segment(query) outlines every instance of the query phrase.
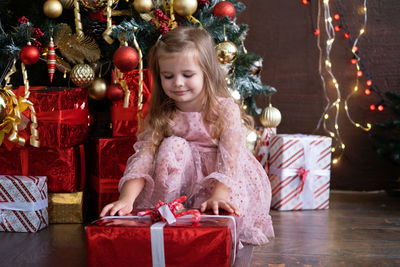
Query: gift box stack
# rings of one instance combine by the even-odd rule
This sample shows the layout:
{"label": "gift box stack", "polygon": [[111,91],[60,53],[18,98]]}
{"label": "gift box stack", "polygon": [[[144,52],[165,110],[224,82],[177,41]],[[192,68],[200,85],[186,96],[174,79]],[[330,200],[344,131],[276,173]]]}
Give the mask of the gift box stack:
{"label": "gift box stack", "polygon": [[272,137],[268,146],[269,160],[268,158],[269,170],[268,175],[271,183],[272,193],[272,200],[271,205],[272,209],[283,210],[329,209],[329,203],[330,172],[331,160],[331,137],[311,135],[301,135],[279,134]]}
{"label": "gift box stack", "polygon": [[[84,188],[86,172],[85,151],[84,143],[88,140],[88,125],[87,90],[78,88],[74,89],[58,88],[32,87],[28,100],[33,103],[38,124],[37,128],[40,147],[30,146],[27,140],[23,147],[4,139],[3,144],[0,148],[0,175],[47,176],[47,184],[49,195],[49,222],[82,222],[82,192]],[[31,110],[26,109],[21,115],[21,122],[18,126],[18,134],[28,140],[29,136]],[[24,96],[24,87],[14,90],[17,96]],[[58,212],[72,205],[74,212]],[[61,199],[57,194],[64,194]]]}

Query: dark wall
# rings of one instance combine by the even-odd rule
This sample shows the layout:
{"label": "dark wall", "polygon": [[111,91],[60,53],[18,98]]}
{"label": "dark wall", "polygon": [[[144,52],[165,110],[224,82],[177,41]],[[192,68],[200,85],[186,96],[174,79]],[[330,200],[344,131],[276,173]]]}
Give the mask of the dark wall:
{"label": "dark wall", "polygon": [[[312,0],[312,8],[303,5],[300,0],[265,0],[261,1],[248,0],[242,1],[246,6],[246,10],[238,16],[238,22],[248,24],[250,29],[245,43],[247,50],[264,57],[262,79],[264,83],[276,87],[278,92],[272,97],[272,104],[282,112],[282,121],[278,128],[278,133],[297,133],[312,134],[315,128],[326,104],[318,69],[318,56],[317,39],[312,32],[312,25],[316,25],[318,6],[318,0]],[[365,34],[359,41],[359,51],[362,63],[374,82],[382,93],[389,90],[400,92],[400,0],[371,0],[367,2],[368,12],[368,21]],[[332,166],[331,189],[360,190],[374,190],[383,188],[400,175],[399,168],[379,158],[374,151],[369,134],[352,125],[341,110],[339,118],[339,127],[346,149],[342,159],[338,164]],[[350,62],[352,55],[349,41],[343,37],[343,31],[337,34],[331,54],[333,65],[333,71],[339,83],[343,97],[353,90],[355,83],[355,67]],[[361,90],[348,104],[353,118],[361,123],[382,121],[392,114],[387,108],[383,112],[369,110],[369,105],[378,102],[379,98],[375,95],[366,96],[363,92],[366,79],[361,79]],[[339,1],[343,6],[343,14],[350,32],[358,33],[363,22],[363,16],[359,13],[363,0]],[[260,107],[266,106],[268,100],[264,97],[259,97],[258,102]],[[332,0],[332,15],[337,11]],[[333,92],[334,88],[329,86],[328,91]],[[321,28],[321,39],[325,33]],[[326,135],[322,130],[316,133]]]}

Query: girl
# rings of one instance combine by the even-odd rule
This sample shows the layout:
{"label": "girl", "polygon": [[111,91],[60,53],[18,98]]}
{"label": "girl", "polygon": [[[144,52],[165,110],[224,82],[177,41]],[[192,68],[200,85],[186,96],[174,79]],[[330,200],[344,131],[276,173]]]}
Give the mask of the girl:
{"label": "girl", "polygon": [[225,80],[225,75],[219,65],[211,36],[205,31],[197,28],[180,26],[161,37],[150,51],[149,64],[154,80],[149,114],[145,121],[145,130],[139,136],[134,146],[136,153],[128,159],[126,170],[119,184],[120,195],[119,200],[105,206],[100,215],[126,215],[136,208],[153,208],[159,200],[169,202],[182,195],[188,196],[185,206],[189,208],[212,209],[215,215],[220,208],[242,217],[239,239],[243,242],[254,244],[262,244],[268,242],[268,237],[274,237],[271,219],[269,214],[271,191],[269,180],[263,168],[245,146],[246,127],[242,123],[242,116],[239,107],[230,96]]}

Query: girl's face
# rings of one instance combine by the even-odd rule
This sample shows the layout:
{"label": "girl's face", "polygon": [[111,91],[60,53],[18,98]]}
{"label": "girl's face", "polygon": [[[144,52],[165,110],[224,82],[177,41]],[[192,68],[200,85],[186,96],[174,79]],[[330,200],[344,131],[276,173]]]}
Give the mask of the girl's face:
{"label": "girl's face", "polygon": [[196,59],[196,54],[193,52],[187,52],[185,53],[174,53],[167,55],[161,55],[158,60],[160,71],[161,84],[164,91],[167,96],[173,99],[178,109],[185,112],[198,112],[202,109],[205,93],[203,88],[204,80],[204,75]]}

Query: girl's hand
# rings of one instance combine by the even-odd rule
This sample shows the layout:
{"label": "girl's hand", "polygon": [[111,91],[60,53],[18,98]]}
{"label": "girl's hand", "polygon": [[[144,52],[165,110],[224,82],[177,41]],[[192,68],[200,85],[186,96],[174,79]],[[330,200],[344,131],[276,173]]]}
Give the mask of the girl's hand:
{"label": "girl's hand", "polygon": [[219,214],[219,208],[221,208],[225,210],[238,216],[240,215],[239,212],[238,208],[231,203],[224,199],[220,198],[211,197],[211,198],[204,202],[200,205],[200,211],[203,212],[208,209],[212,209],[214,214],[217,215]]}
{"label": "girl's hand", "polygon": [[113,216],[116,214],[120,215],[118,216],[123,216],[131,212],[133,208],[133,204],[131,201],[127,201],[123,199],[121,199],[109,204],[104,207],[100,214],[100,217],[103,217],[107,215],[112,216]]}

